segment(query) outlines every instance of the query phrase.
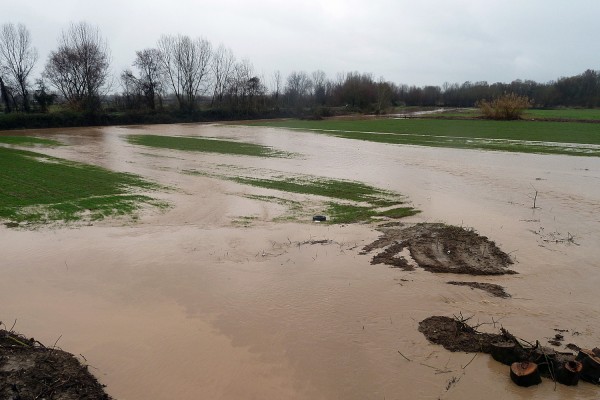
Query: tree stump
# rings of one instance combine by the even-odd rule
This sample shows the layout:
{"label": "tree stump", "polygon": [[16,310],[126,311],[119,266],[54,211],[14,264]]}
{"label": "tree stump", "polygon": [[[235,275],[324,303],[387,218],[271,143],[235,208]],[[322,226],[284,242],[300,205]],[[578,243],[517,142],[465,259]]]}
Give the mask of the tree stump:
{"label": "tree stump", "polygon": [[526,387],[539,384],[541,383],[541,377],[538,368],[537,364],[530,362],[525,361],[523,362],[516,362],[511,365],[510,370],[510,376],[513,382],[519,386]]}
{"label": "tree stump", "polygon": [[580,378],[581,370],[582,372],[583,367],[582,363],[578,361],[568,361],[562,365],[562,366],[559,370],[557,378],[558,382],[565,385],[572,386],[577,385]]}
{"label": "tree stump", "polygon": [[582,365],[582,369],[580,377],[584,381],[596,384],[600,384],[600,357],[597,357],[593,351],[585,349],[581,349],[576,358],[576,361],[579,361]]}
{"label": "tree stump", "polygon": [[510,365],[520,360],[519,359],[517,352],[516,346],[514,342],[506,341],[499,341],[491,343],[490,352],[493,358],[497,361],[502,363],[506,365]]}
{"label": "tree stump", "polygon": [[533,351],[529,360],[536,363],[541,374],[545,376],[549,375],[554,378],[555,371],[558,364],[561,364],[556,362],[557,356],[556,351],[550,348],[546,347],[539,347]]}

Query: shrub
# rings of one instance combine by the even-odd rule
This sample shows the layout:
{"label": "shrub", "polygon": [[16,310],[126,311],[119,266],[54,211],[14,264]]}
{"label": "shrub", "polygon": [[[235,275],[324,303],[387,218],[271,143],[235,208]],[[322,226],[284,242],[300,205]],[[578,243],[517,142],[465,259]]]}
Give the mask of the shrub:
{"label": "shrub", "polygon": [[524,110],[532,106],[532,101],[526,96],[520,96],[514,93],[508,93],[510,94],[505,94],[489,102],[486,100],[481,100],[476,103],[476,106],[479,107],[485,118],[499,120],[513,120],[520,119]]}

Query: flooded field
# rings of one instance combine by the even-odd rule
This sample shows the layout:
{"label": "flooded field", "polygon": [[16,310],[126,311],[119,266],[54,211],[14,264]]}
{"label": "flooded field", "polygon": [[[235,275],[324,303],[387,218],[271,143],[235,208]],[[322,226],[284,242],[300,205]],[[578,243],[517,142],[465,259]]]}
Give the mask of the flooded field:
{"label": "flooded field", "polygon": [[[566,343],[590,347],[600,346],[600,311],[597,294],[600,279],[600,158],[509,153],[390,145],[335,138],[314,133],[268,128],[194,124],[160,126],[87,128],[18,132],[58,140],[69,146],[34,148],[37,152],[135,174],[171,188],[151,195],[172,205],[168,210],[147,209],[138,220],[120,219],[68,226],[52,226],[31,230],[0,228],[0,319],[10,326],[17,319],[16,329],[46,343],[54,344],[88,361],[91,370],[116,399],[407,399],[524,398],[545,399],[597,399],[599,388],[582,382],[578,387],[555,386],[548,380],[538,387],[523,389],[511,383],[507,367],[482,354],[451,353],[428,342],[418,330],[419,322],[432,315],[470,315],[486,331],[503,326],[519,338],[545,343],[563,329]],[[422,213],[405,219],[409,222],[441,222],[475,229],[512,256],[514,275],[476,277],[453,274],[438,274],[419,269],[408,271],[370,264],[371,255],[359,253],[381,235],[371,224],[333,225],[284,220],[289,211],[284,204],[261,201],[251,195],[272,196],[274,192],[218,178],[238,175],[263,176],[300,174],[359,181],[373,186],[402,193]],[[215,137],[270,146],[294,157],[272,158],[221,155],[151,148],[129,144],[125,136],[143,134]],[[498,284],[512,297],[503,299],[466,286],[446,284],[457,279]],[[291,199],[312,204],[309,196],[286,194]]]}

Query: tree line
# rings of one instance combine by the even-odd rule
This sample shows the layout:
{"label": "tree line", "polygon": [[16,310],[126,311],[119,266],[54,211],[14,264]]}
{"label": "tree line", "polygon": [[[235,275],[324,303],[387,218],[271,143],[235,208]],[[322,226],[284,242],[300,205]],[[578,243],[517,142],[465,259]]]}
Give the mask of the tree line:
{"label": "tree line", "polygon": [[96,113],[103,109],[151,113],[169,111],[191,114],[199,110],[226,110],[239,115],[278,110],[299,114],[308,112],[326,115],[333,109],[340,108],[351,111],[383,113],[395,106],[424,106],[473,107],[479,102],[492,100],[508,93],[529,98],[536,107],[574,106],[579,107],[600,107],[600,71],[588,70],[581,74],[545,83],[518,80],[508,83],[469,82],[445,84],[441,86],[411,86],[374,78],[371,74],[355,72],[341,73],[332,79],[320,70],[311,72],[293,71],[285,79],[278,70],[266,77],[256,73],[250,61],[237,59],[231,50],[223,45],[214,48],[207,39],[182,35],[162,35],[155,46],[136,51],[129,69],[121,71],[115,83],[110,71],[111,59],[109,46],[98,28],[84,22],[71,24],[58,38],[57,47],[49,54],[40,77],[32,81],[31,74],[39,58],[27,28],[22,24],[7,23],[0,27],[0,84],[1,106],[4,112],[46,112],[52,103],[58,101],[77,112]]}

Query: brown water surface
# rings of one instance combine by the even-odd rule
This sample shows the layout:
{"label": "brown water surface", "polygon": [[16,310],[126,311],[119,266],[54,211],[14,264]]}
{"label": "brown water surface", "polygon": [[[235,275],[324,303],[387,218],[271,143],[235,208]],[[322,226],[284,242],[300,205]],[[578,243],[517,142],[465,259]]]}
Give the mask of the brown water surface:
{"label": "brown water surface", "polygon": [[[545,381],[540,387],[524,389],[512,385],[506,367],[481,354],[466,367],[473,355],[450,353],[428,342],[417,330],[418,322],[431,315],[474,315],[473,322],[498,322],[521,339],[545,341],[556,333],[553,329],[567,329],[564,340],[585,347],[600,346],[600,310],[596,293],[600,284],[600,163],[598,158],[538,155],[386,145],[278,129],[189,124],[181,125],[42,130],[20,133],[59,139],[70,146],[35,149],[48,154],[138,174],[174,188],[156,195],[174,206],[165,212],[147,210],[136,223],[128,219],[104,221],[93,226],[50,227],[33,230],[0,229],[0,318],[7,324],[18,318],[17,329],[46,343],[57,343],[62,349],[84,356],[111,395],[118,399],[384,399],[457,399],[474,398],[597,399],[598,389],[586,383],[572,389]],[[446,281],[465,280],[465,276],[433,274],[422,270],[407,272],[369,264],[370,256],[359,255],[360,249],[379,235],[370,225],[331,226],[307,223],[276,223],[271,220],[286,213],[285,207],[249,199],[243,195],[269,192],[210,177],[182,173],[187,170],[221,174],[305,174],[356,180],[402,193],[422,212],[408,221],[444,222],[476,229],[512,255],[518,275],[466,278],[503,285],[513,298],[500,299],[467,287],[447,285]],[[147,148],[128,144],[122,137],[139,133],[217,137],[247,141],[299,154],[289,159],[240,157]],[[244,216],[253,218],[248,228],[234,222]],[[531,209],[536,189],[538,209]],[[559,241],[572,235],[575,243]],[[327,239],[329,244],[305,242]],[[306,196],[291,196],[305,202]]]}

